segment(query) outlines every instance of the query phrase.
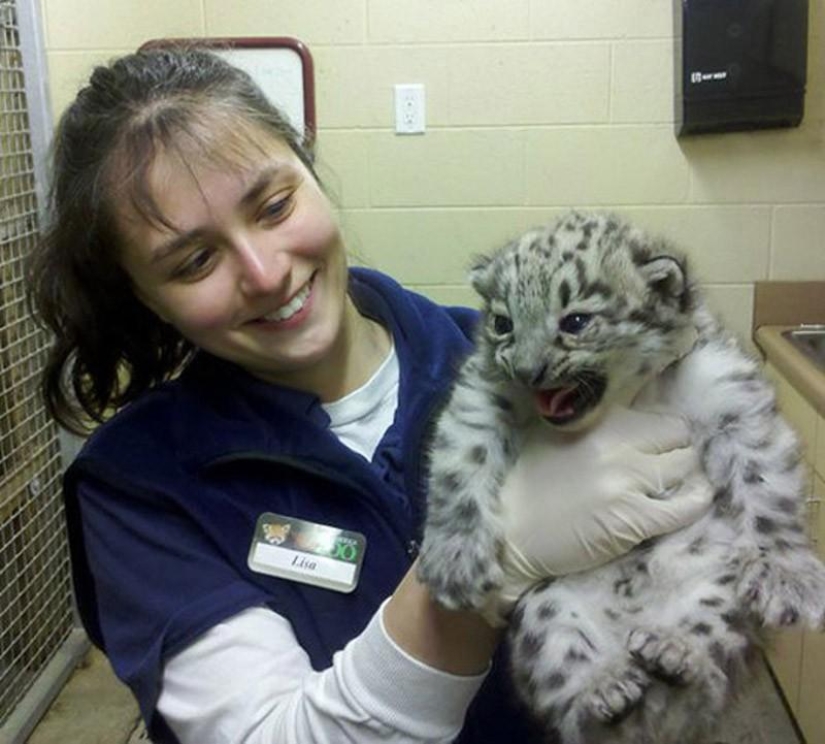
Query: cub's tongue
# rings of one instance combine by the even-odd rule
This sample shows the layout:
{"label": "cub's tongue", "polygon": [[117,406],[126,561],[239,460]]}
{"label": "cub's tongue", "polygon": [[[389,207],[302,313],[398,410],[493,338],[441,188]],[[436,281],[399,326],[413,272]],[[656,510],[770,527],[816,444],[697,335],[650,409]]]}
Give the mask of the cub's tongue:
{"label": "cub's tongue", "polygon": [[538,391],[535,395],[536,402],[538,410],[541,416],[552,419],[571,416],[575,413],[574,402],[576,395],[577,386],[566,386],[562,387]]}

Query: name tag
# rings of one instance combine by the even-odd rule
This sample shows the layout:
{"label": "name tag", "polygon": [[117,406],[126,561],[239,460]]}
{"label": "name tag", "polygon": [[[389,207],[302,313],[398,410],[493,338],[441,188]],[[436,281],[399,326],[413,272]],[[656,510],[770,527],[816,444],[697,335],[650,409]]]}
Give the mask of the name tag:
{"label": "name tag", "polygon": [[357,585],[366,546],[366,539],[362,534],[334,527],[271,513],[264,513],[258,519],[248,558],[248,567],[256,572],[347,593],[352,592]]}

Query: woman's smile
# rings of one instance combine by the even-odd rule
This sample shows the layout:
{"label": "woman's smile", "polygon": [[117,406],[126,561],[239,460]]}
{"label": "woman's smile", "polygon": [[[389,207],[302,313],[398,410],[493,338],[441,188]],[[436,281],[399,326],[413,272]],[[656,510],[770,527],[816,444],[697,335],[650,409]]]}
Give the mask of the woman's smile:
{"label": "woman's smile", "polygon": [[252,321],[257,324],[275,324],[276,329],[289,329],[298,326],[310,314],[312,305],[312,292],[317,272],[313,272],[309,280],[285,303],[280,306],[274,311],[266,314]]}

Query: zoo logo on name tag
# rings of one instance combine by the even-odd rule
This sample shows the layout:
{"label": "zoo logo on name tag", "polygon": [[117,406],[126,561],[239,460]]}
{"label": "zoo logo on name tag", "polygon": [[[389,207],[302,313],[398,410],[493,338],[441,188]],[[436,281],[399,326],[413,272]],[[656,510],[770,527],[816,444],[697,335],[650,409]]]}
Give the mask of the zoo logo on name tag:
{"label": "zoo logo on name tag", "polygon": [[366,546],[366,539],[362,534],[330,526],[272,513],[264,513],[258,519],[248,557],[248,566],[252,571],[346,593],[352,592],[357,585]]}

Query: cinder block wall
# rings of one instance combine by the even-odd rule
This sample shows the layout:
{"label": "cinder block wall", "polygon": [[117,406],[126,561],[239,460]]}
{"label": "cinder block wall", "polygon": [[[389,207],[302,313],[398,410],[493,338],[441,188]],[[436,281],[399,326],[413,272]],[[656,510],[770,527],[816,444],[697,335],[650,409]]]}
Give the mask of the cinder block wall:
{"label": "cinder block wall", "polygon": [[[811,0],[807,118],[800,129],[709,136],[677,141],[672,132],[673,44],[671,0],[243,0],[42,0],[52,102],[57,117],[95,63],[136,48],[146,39],[173,36],[290,35],[305,41],[315,60],[321,172],[338,201],[350,248],[364,261],[443,302],[474,303],[463,276],[470,255],[495,246],[525,228],[546,221],[568,206],[608,208],[675,239],[691,254],[713,304],[743,337],[750,334],[753,282],[762,279],[825,279],[825,0]],[[422,83],[426,86],[427,132],[417,137],[394,134],[393,84]]]}

